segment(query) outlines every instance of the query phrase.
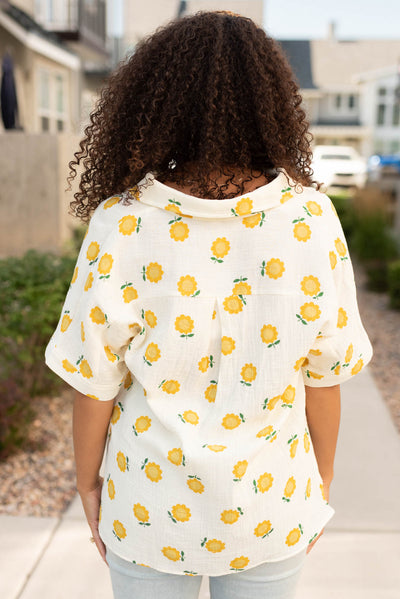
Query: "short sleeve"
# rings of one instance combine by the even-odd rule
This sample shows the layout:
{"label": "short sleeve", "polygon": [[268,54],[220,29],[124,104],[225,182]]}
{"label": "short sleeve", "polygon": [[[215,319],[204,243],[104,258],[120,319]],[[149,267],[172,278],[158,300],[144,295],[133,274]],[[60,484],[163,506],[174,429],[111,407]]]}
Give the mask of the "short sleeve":
{"label": "short sleeve", "polygon": [[118,247],[112,227],[100,213],[104,211],[101,205],[95,212],[90,222],[86,236],[81,247],[69,289],[67,293],[58,324],[45,350],[45,359],[47,366],[79,392],[99,400],[109,400],[115,397],[128,372],[124,359],[125,350],[133,336],[129,321],[124,312],[118,291]]}
{"label": "short sleeve", "polygon": [[304,384],[313,387],[333,386],[342,383],[362,371],[370,361],[373,355],[373,349],[370,341],[361,319],[358,307],[357,294],[352,263],[342,226],[330,199],[332,209],[333,207],[327,236],[328,244],[326,250],[325,263],[330,271],[332,278],[329,318],[321,325],[321,329],[301,367]]}

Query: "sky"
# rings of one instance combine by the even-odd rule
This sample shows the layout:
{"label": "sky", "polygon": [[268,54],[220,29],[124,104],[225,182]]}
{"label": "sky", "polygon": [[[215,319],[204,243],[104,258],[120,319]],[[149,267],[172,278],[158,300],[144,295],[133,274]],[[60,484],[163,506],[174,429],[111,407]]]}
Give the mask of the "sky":
{"label": "sky", "polygon": [[322,39],[327,36],[328,24],[331,20],[336,22],[336,39],[400,39],[400,0],[264,0],[264,27],[270,36],[280,39]]}

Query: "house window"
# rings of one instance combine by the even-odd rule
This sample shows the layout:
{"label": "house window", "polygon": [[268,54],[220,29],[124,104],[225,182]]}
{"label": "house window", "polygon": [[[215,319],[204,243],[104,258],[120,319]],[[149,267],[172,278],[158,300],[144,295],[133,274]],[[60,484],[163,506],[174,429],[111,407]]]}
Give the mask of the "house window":
{"label": "house window", "polygon": [[335,106],[336,108],[340,108],[341,104],[341,96],[342,95],[338,94],[335,97]]}
{"label": "house window", "polygon": [[351,93],[348,97],[348,106],[349,108],[353,108],[355,107],[355,103],[356,99],[354,95],[352,94]]}
{"label": "house window", "polygon": [[386,94],[386,90],[387,92],[386,88],[379,88],[378,91],[378,95],[381,96],[385,96]]}
{"label": "house window", "polygon": [[380,104],[378,105],[377,118],[377,125],[384,125],[385,123],[385,113],[386,105],[384,104]]}
{"label": "house window", "polygon": [[66,80],[63,74],[41,67],[38,71],[38,108],[39,130],[43,132],[50,132],[52,133],[64,131],[66,128],[67,117],[66,102]]}
{"label": "house window", "polygon": [[400,123],[400,104],[394,104],[393,107],[392,124],[395,125],[399,125]]}

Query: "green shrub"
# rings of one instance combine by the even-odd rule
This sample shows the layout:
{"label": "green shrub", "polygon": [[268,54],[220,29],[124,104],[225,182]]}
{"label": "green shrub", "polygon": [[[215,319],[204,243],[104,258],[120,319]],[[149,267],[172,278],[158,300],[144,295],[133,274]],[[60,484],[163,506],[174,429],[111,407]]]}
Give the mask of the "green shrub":
{"label": "green shrub", "polygon": [[357,215],[352,202],[351,198],[340,196],[329,196],[334,205],[339,218],[347,241],[350,249],[352,245],[352,237],[356,228],[357,220]]}
{"label": "green shrub", "polygon": [[400,310],[400,259],[390,262],[388,268],[388,281],[389,299],[390,307],[395,309]]}
{"label": "green shrub", "polygon": [[24,394],[16,381],[11,379],[0,380],[0,459],[4,459],[18,448],[22,448],[27,440],[27,435],[29,427],[35,416],[35,411],[28,396]]}

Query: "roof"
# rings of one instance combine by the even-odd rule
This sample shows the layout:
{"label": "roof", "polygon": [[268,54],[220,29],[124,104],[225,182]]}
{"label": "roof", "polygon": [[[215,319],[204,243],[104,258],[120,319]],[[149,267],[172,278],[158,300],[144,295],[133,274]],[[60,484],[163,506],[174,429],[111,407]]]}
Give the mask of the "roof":
{"label": "roof", "polygon": [[288,59],[299,84],[301,89],[316,89],[317,87],[314,82],[312,69],[310,40],[278,40]]}

